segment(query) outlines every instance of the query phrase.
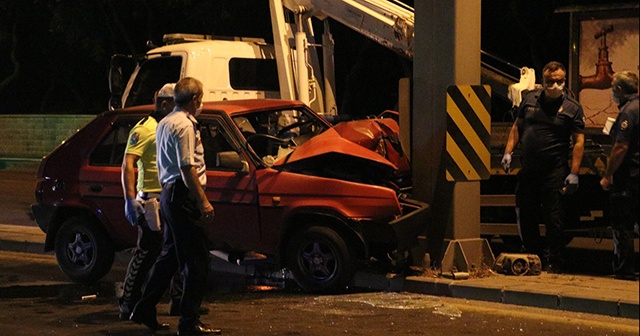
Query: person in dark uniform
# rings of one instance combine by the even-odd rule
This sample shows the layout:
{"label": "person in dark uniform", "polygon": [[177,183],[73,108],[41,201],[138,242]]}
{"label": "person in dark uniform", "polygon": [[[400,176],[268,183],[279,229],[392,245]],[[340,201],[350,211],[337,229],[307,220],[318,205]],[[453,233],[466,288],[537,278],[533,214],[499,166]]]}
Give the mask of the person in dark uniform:
{"label": "person in dark uniform", "polygon": [[610,190],[611,209],[610,214],[614,244],[614,255],[613,266],[614,276],[619,279],[636,280],[635,269],[638,264],[634,250],[634,225],[638,225],[639,159],[639,116],[638,75],[628,71],[623,71],[614,74],[612,84],[612,97],[619,107],[619,113],[611,129],[610,134],[614,141],[606,170],[600,182],[601,187],[605,190]]}
{"label": "person in dark uniform", "polygon": [[[517,117],[511,129],[501,164],[506,172],[510,169],[513,151],[518,143],[522,143],[522,167],[518,174],[518,181],[516,189],[516,211],[520,234],[525,252],[539,254],[548,272],[560,273],[564,261],[565,240],[563,236],[563,229],[565,218],[562,202],[562,193],[571,194],[577,190],[579,183],[578,174],[584,151],[584,115],[581,105],[565,93],[566,70],[560,62],[549,62],[543,69],[543,78],[542,89],[530,91],[524,97],[517,111]],[[540,218],[546,227],[546,247],[542,243],[539,228]]]}
{"label": "person in dark uniform", "polygon": [[203,85],[199,80],[187,77],[180,80],[175,86],[174,93],[175,109],[159,123],[156,132],[157,162],[159,179],[162,185],[160,201],[160,209],[166,224],[162,251],[155,263],[141,299],[134,308],[131,318],[132,322],[141,323],[153,330],[164,329],[169,327],[157,321],[156,305],[160,300],[177,266],[184,279],[183,291],[180,303],[180,316],[177,335],[188,335],[221,334],[220,329],[211,329],[203,324],[198,313],[202,300],[207,278],[209,253],[207,246],[204,225],[210,225],[213,218],[214,209],[206,197],[204,190],[206,182],[204,151],[195,117],[201,112],[203,95]]}
{"label": "person in dark uniform", "polygon": [[[142,295],[143,286],[147,279],[151,267],[160,253],[163,239],[161,221],[156,211],[161,190],[161,186],[158,180],[156,161],[156,141],[155,136],[157,123],[173,109],[175,105],[173,101],[174,83],[168,83],[154,94],[155,110],[148,116],[139,121],[130,131],[121,170],[121,179],[125,201],[125,214],[128,220],[138,231],[138,237],[135,251],[129,263],[123,283],[123,294],[119,301],[120,319],[128,320],[135,305]],[[179,304],[179,290],[174,288],[181,287],[181,282],[177,276],[172,283],[172,304]],[[135,169],[136,165],[138,169],[137,180]]]}

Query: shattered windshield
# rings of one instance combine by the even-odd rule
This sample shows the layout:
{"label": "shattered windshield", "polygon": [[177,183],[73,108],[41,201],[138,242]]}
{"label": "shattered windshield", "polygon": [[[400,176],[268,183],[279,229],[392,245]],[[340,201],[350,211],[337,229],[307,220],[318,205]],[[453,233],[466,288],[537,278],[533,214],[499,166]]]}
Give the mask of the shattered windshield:
{"label": "shattered windshield", "polygon": [[277,110],[261,111],[237,116],[232,118],[234,122],[240,130],[251,148],[260,159],[268,166],[272,166],[274,162],[292,152],[296,148],[315,136],[325,131],[328,127],[324,122],[315,115],[304,109],[288,109],[284,110]]}

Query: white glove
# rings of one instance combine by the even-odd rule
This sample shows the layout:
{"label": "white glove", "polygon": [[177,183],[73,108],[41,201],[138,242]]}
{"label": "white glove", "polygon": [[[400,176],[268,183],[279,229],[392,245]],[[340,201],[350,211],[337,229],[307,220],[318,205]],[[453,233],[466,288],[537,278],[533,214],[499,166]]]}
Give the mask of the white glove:
{"label": "white glove", "polygon": [[566,177],[564,182],[563,193],[569,195],[574,193],[578,190],[579,184],[579,179],[578,175],[571,173]]}
{"label": "white glove", "polygon": [[144,215],[145,211],[143,205],[136,199],[127,197],[125,200],[125,214],[127,218],[131,224],[133,226],[137,225],[138,219],[140,216]]}
{"label": "white glove", "polygon": [[501,164],[503,168],[506,173],[509,173],[512,159],[512,157],[510,153],[505,153],[501,161]]}

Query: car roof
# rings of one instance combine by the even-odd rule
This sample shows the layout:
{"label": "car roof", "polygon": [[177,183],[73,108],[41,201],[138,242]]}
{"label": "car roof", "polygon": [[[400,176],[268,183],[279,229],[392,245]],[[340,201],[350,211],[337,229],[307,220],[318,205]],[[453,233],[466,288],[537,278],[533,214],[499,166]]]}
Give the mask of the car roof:
{"label": "car roof", "polygon": [[[231,100],[208,102],[203,102],[203,114],[205,115],[214,111],[225,113],[231,117],[235,114],[241,114],[252,111],[275,109],[297,108],[305,106],[305,104],[299,101],[292,100],[270,99],[247,99],[245,100]],[[114,111],[116,114],[137,113],[142,112],[147,113],[155,108],[154,105],[140,105],[142,106],[129,107]]]}
{"label": "car roof", "polygon": [[267,99],[249,99],[245,100],[230,100],[211,102],[203,102],[203,113],[207,113],[208,110],[212,110],[221,111],[231,116],[235,114],[261,110],[287,108],[293,108],[305,106],[302,102],[293,100]]}

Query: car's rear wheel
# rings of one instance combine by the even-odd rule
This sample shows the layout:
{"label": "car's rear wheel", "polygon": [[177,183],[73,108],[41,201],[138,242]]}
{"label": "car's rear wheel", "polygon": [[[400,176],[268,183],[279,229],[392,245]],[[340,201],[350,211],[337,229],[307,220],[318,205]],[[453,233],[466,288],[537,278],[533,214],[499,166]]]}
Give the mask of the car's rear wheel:
{"label": "car's rear wheel", "polygon": [[289,245],[287,255],[288,265],[297,284],[305,290],[313,292],[329,292],[343,289],[351,279],[353,266],[352,256],[344,239],[335,231],[326,227],[314,226],[295,235]]}
{"label": "car's rear wheel", "polygon": [[110,270],[112,266],[114,258],[114,252],[106,232],[98,227],[88,219],[83,217],[73,217],[66,220],[61,226],[57,233],[55,241],[55,252],[59,267],[67,277],[76,282],[80,282],[84,283],[97,281],[106,275]]}

